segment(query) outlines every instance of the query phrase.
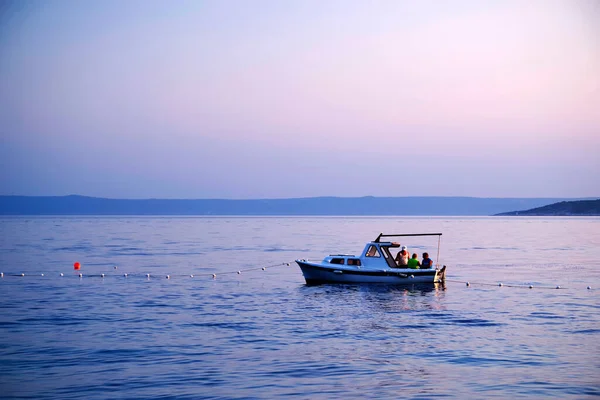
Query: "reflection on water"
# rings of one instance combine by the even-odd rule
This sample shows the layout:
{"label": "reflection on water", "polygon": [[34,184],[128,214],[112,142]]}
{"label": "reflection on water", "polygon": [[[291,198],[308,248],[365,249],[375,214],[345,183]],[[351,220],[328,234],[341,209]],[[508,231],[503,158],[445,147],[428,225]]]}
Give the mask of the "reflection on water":
{"label": "reflection on water", "polygon": [[423,310],[423,309],[440,310],[443,306],[441,299],[444,295],[446,288],[444,283],[429,284],[396,285],[382,284],[338,284],[304,285],[298,289],[301,294],[305,295],[307,306],[315,307],[331,305],[350,304],[354,307],[359,304],[361,308],[369,309],[376,311]]}

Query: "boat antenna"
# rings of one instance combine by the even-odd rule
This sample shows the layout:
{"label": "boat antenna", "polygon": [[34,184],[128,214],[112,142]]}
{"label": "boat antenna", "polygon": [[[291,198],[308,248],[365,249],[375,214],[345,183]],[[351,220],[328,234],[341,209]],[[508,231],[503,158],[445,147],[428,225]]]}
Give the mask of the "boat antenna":
{"label": "boat antenna", "polygon": [[439,268],[439,258],[440,246],[441,240],[441,236],[442,235],[438,236],[438,245],[437,249],[436,264]]}

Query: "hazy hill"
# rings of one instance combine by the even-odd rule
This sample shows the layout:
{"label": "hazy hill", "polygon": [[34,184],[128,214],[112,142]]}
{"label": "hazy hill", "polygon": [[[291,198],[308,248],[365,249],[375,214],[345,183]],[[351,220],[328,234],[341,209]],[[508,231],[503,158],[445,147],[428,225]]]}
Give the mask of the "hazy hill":
{"label": "hazy hill", "polygon": [[463,197],[325,197],[281,199],[231,200],[217,199],[179,200],[171,199],[149,199],[141,200],[109,199],[71,195],[54,197],[10,196],[0,196],[0,215],[439,215],[443,216],[462,215],[492,215],[516,209],[527,209],[565,200],[564,198],[485,198]]}
{"label": "hazy hill", "polygon": [[595,200],[564,201],[544,206],[522,211],[515,211],[497,214],[504,216],[512,216],[516,215],[523,216],[600,216],[600,199]]}

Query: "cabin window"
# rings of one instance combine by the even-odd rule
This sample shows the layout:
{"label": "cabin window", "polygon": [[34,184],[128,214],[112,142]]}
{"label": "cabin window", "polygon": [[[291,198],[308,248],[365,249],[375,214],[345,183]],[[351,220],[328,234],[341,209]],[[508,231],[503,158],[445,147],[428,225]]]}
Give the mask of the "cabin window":
{"label": "cabin window", "polygon": [[342,258],[332,258],[330,262],[332,264],[344,264],[344,259]]}
{"label": "cabin window", "polygon": [[372,245],[370,245],[365,255],[367,257],[380,257],[380,255],[379,251],[376,246]]}
{"label": "cabin window", "polygon": [[361,261],[358,259],[350,259],[350,257],[347,261],[347,264],[350,265],[361,266]]}

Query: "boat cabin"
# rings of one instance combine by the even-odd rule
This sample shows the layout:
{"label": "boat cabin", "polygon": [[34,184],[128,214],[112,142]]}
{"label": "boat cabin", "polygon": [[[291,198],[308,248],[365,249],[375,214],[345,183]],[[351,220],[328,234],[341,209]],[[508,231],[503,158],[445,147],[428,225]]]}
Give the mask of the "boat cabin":
{"label": "boat cabin", "polygon": [[392,254],[389,249],[392,248],[396,248],[400,247],[400,244],[395,242],[371,242],[366,245],[364,250],[362,254],[366,264],[380,264],[384,263],[391,268],[397,268],[397,265]]}
{"label": "boat cabin", "polygon": [[364,265],[397,268],[394,258],[389,250],[391,248],[396,248],[401,246],[397,243],[393,242],[369,242],[365,247],[360,257],[345,254],[331,255],[325,257],[324,262],[331,264],[355,266],[359,267]]}
{"label": "boat cabin", "polygon": [[[433,233],[429,234],[403,234],[387,235],[381,234],[374,240],[366,244],[360,256],[350,255],[346,254],[330,255],[324,258],[323,263],[329,264],[353,266],[359,268],[363,267],[372,268],[399,268],[390,250],[391,249],[400,247],[400,243],[389,241],[381,241],[382,237],[395,237],[418,236],[436,236],[440,237],[442,233]],[[438,240],[438,251],[439,249],[439,238]]]}

